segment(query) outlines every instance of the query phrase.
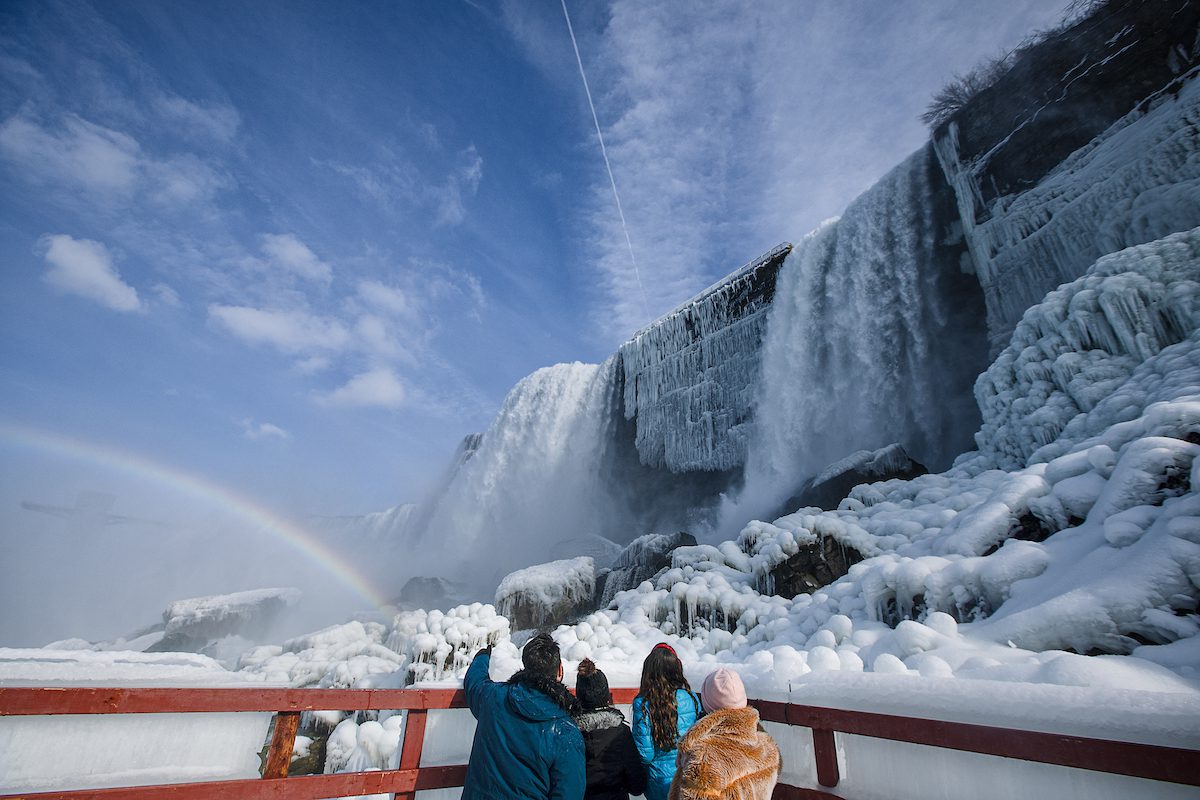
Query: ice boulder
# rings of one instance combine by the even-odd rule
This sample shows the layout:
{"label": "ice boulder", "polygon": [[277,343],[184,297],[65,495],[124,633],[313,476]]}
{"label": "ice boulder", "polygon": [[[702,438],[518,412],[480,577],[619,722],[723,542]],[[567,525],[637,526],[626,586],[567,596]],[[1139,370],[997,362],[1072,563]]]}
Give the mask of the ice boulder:
{"label": "ice boulder", "polygon": [[592,608],[595,583],[593,558],[584,556],[532,566],[509,574],[501,582],[496,591],[495,604],[498,612],[509,620],[515,631],[558,626],[588,612]]}

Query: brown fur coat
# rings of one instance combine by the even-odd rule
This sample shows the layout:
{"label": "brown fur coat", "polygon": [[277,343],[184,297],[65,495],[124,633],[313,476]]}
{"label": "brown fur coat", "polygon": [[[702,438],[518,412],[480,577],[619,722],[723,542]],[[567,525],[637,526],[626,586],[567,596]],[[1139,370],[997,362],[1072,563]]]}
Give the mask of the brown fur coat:
{"label": "brown fur coat", "polygon": [[759,717],[756,709],[748,708],[715,710],[696,723],[679,744],[676,774],[667,800],[769,800],[782,767],[780,751],[773,739],[759,728]]}

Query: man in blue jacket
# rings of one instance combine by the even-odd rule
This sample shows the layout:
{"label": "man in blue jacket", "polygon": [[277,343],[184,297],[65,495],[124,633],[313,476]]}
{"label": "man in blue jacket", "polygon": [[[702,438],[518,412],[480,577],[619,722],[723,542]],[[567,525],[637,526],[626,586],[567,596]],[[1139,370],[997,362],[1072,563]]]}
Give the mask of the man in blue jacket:
{"label": "man in blue jacket", "polygon": [[503,684],[489,679],[491,646],[475,656],[463,680],[469,708],[478,721],[462,795],[463,800],[580,800],[584,795],[586,780],[583,738],[571,717],[578,709],[578,702],[562,683],[562,665],[558,646],[548,634],[542,633],[529,640],[522,652],[523,669]]}

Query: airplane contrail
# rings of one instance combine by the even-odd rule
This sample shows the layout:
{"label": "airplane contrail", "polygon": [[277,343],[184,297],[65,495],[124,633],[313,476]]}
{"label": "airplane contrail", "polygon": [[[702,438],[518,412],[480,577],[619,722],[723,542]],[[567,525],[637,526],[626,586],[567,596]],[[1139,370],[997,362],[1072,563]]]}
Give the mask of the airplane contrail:
{"label": "airplane contrail", "polygon": [[561,0],[563,10],[569,34],[572,42],[585,92],[593,118],[595,128],[606,167],[623,231],[625,236],[634,272],[637,281],[643,315],[648,321],[648,312],[645,292],[631,242],[619,195],[603,137],[583,66],[577,42],[570,19],[565,0]]}

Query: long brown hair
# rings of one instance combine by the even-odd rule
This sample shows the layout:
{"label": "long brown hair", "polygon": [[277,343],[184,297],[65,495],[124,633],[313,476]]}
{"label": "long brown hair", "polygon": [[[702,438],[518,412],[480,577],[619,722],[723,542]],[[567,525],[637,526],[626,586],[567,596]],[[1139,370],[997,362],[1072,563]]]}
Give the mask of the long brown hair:
{"label": "long brown hair", "polygon": [[690,685],[684,676],[681,661],[668,645],[656,645],[644,660],[639,691],[643,699],[644,709],[649,718],[653,743],[656,749],[665,752],[675,749],[678,737],[678,711],[676,703],[676,691],[682,688],[691,693]]}

